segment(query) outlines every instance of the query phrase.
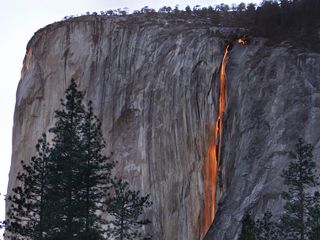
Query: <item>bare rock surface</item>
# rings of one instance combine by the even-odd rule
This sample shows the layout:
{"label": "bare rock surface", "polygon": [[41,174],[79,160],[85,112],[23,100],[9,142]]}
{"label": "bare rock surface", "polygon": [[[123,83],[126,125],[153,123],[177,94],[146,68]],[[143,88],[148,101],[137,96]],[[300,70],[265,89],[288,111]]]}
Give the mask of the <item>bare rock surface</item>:
{"label": "bare rock surface", "polygon": [[[117,173],[130,181],[134,189],[151,194],[153,206],[147,213],[153,223],[145,230],[153,234],[154,239],[179,240],[203,239],[209,227],[204,223],[209,211],[207,200],[213,187],[204,174],[204,169],[208,168],[208,151],[212,136],[218,96],[218,73],[226,39],[233,30],[213,27],[209,22],[159,18],[149,19],[134,16],[118,17],[85,16],[64,22],[56,23],[39,30],[29,42],[17,94],[14,122],[12,160],[8,193],[16,183],[15,177],[20,169],[20,160],[28,161],[34,153],[36,140],[54,124],[54,112],[60,105],[59,99],[64,97],[64,92],[73,77],[85,93],[86,100],[91,100],[96,113],[102,121],[103,134],[107,143],[106,154],[114,153],[114,160],[118,162]],[[316,127],[319,121],[320,93],[320,55],[293,50],[286,44],[275,47],[266,46],[263,39],[253,39],[248,46],[234,46],[227,69],[228,79],[227,111],[224,116],[224,125],[222,151],[222,173],[219,178],[216,204],[218,208],[214,224],[204,239],[223,240],[235,239],[240,228],[240,221],[245,210],[254,209],[258,215],[268,208],[277,213],[281,208],[280,193],[284,187],[279,176],[288,159],[288,154],[300,135],[315,146],[315,157],[320,156],[319,147],[320,128]]]}
{"label": "bare rock surface", "polygon": [[134,189],[150,194],[153,202],[152,208],[148,213],[153,224],[146,230],[152,233],[155,239],[201,239],[207,231],[203,226],[204,213],[203,208],[205,190],[210,193],[211,189],[204,189],[203,169],[212,131],[211,119],[213,119],[212,82],[214,73],[218,71],[222,55],[223,40],[213,36],[208,23],[194,27],[192,23],[163,20],[146,21],[137,17],[114,17],[108,18],[90,16],[50,25],[36,33],[28,45],[21,78],[18,89],[14,121],[12,162],[10,176],[9,191],[15,184],[15,177],[20,168],[20,159],[28,161],[35,152],[35,142],[54,122],[54,112],[60,105],[60,99],[64,97],[64,92],[73,77],[86,94],[85,98],[92,101],[95,112],[102,121],[102,127],[107,146],[105,154],[114,153],[113,159],[118,162],[117,173],[130,181]]}

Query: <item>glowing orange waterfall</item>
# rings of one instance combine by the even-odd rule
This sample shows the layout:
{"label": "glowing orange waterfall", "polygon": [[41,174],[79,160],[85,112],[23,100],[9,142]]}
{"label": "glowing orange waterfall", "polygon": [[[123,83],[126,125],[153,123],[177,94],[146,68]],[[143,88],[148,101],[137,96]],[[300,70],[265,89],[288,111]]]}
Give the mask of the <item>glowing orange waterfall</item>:
{"label": "glowing orange waterfall", "polygon": [[203,229],[202,233],[206,233],[213,221],[215,213],[215,199],[217,180],[217,154],[216,141],[218,134],[218,121],[216,121],[214,127],[214,137],[212,138],[212,142],[210,143],[210,147],[208,151],[208,154],[205,160],[205,166],[204,170],[205,184],[204,189],[205,187],[204,213],[204,219],[203,226],[202,224]]}
{"label": "glowing orange waterfall", "polygon": [[217,179],[217,167],[219,166],[221,151],[222,134],[223,120],[223,114],[225,110],[226,96],[226,67],[228,60],[229,47],[232,45],[228,44],[224,52],[223,58],[221,63],[219,79],[219,95],[218,114],[214,124],[214,131],[212,141],[208,152],[208,156],[206,160],[205,175],[205,200],[204,204],[205,214],[204,223],[205,233],[212,223],[214,218],[215,212],[215,206]]}
{"label": "glowing orange waterfall", "polygon": [[225,49],[224,54],[221,65],[219,80],[220,85],[219,94],[219,103],[218,116],[215,122],[216,125],[218,125],[218,130],[219,131],[215,130],[214,137],[216,140],[219,136],[218,142],[216,142],[216,146],[218,150],[218,156],[217,158],[218,168],[220,163],[221,157],[221,149],[222,141],[223,121],[223,115],[225,111],[226,99],[226,66],[228,62],[228,56],[231,46],[231,43],[227,45]]}
{"label": "glowing orange waterfall", "polygon": [[[219,77],[219,100],[217,112],[218,112],[217,116],[214,123],[214,128],[213,135],[208,152],[208,156],[205,160],[205,167],[204,171],[205,179],[205,195],[204,210],[205,208],[204,217],[203,232],[207,232],[214,219],[216,209],[216,200],[217,180],[217,176],[220,170],[219,171],[221,160],[221,151],[223,131],[223,116],[226,109],[226,101],[227,97],[226,84],[227,79],[226,74],[226,68],[228,61],[230,51],[232,47],[232,41],[225,48],[223,57],[220,68]],[[239,44],[243,45],[247,44],[246,39],[240,38],[236,40]]]}

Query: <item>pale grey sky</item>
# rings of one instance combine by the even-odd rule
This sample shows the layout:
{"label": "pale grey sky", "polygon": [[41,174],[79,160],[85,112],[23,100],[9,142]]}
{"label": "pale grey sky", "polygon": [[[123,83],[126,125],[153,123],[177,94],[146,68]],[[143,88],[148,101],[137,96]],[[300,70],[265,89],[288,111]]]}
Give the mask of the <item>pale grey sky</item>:
{"label": "pale grey sky", "polygon": [[[65,16],[67,16],[96,11],[98,12],[110,9],[115,9],[127,7],[131,10],[140,9],[144,6],[148,6],[157,10],[162,6],[169,6],[173,7],[178,4],[180,9],[184,8],[188,5],[193,6],[198,5],[205,6],[214,5],[222,3],[228,4],[244,2],[248,3],[252,2],[260,4],[261,0],[210,0],[157,0],[159,1],[138,0],[134,1],[130,0],[37,0],[0,0],[0,6],[1,10],[0,19],[0,51],[1,55],[0,60],[0,74],[1,78],[0,97],[0,111],[1,115],[0,120],[1,131],[0,140],[1,165],[0,170],[0,191],[2,195],[6,193],[8,175],[11,158],[11,139],[16,88],[20,77],[20,73],[27,43],[34,33],[34,32],[50,23],[61,20]],[[0,204],[0,220],[4,218],[4,202],[1,195]]]}

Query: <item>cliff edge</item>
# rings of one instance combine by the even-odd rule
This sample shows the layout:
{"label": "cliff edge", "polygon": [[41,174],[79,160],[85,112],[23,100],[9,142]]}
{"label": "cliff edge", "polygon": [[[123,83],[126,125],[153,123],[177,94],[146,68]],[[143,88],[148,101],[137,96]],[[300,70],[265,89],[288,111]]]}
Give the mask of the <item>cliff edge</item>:
{"label": "cliff edge", "polygon": [[[300,135],[315,146],[315,160],[319,155],[319,130],[315,127],[319,120],[320,94],[320,56],[291,48],[287,43],[277,46],[267,46],[264,39],[254,39],[246,46],[233,46],[227,68],[227,98],[226,111],[223,118],[224,124],[220,172],[217,177],[211,170],[211,165],[208,153],[212,140],[219,96],[218,89],[218,74],[225,44],[231,34],[240,30],[214,27],[207,21],[192,22],[185,19],[169,19],[162,18],[148,19],[133,16],[119,17],[85,16],[63,22],[52,24],[38,31],[29,42],[17,92],[13,134],[13,147],[8,194],[15,185],[15,178],[20,168],[20,160],[28,161],[35,152],[35,142],[53,123],[54,112],[59,106],[59,100],[73,77],[79,85],[81,90],[85,90],[87,100],[91,100],[95,111],[102,121],[102,129],[107,145],[106,154],[113,152],[114,160],[118,161],[117,173],[130,181],[136,189],[150,194],[153,202],[152,209],[147,213],[152,222],[146,231],[152,233],[154,239],[181,240],[203,239],[209,228],[212,208],[216,206],[217,212],[214,223],[205,239],[222,240],[235,239],[243,213],[248,209],[253,209],[259,214],[268,208],[275,212],[282,209],[280,195],[283,185],[279,176],[282,169],[287,163],[288,153]],[[210,179],[217,178],[216,200],[212,199],[212,192],[216,188]]]}

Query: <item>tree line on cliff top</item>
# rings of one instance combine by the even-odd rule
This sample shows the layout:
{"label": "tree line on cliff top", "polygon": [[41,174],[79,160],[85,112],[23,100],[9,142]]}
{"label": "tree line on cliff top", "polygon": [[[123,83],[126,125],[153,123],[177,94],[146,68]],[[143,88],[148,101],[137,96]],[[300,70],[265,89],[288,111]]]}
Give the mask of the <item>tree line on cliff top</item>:
{"label": "tree line on cliff top", "polygon": [[238,240],[320,240],[320,193],[314,189],[320,185],[318,176],[316,176],[316,163],[312,160],[313,156],[312,152],[313,148],[310,144],[305,143],[301,138],[295,147],[295,152],[291,153],[292,157],[287,169],[283,170],[281,175],[284,180],[285,187],[287,185],[287,190],[282,193],[282,197],[285,202],[284,207],[284,211],[278,219],[275,219],[270,211],[267,211],[262,218],[255,221],[248,211],[242,219],[242,228]]}
{"label": "tree line on cliff top", "polygon": [[[244,3],[228,5],[223,3],[219,5],[204,7],[197,5],[192,8],[188,6],[184,9],[179,9],[178,5],[173,8],[169,6],[162,7],[157,11],[146,6],[140,10],[136,10],[129,14],[128,8],[95,12],[91,13],[87,11],[86,15],[118,16],[129,15],[143,15],[147,17],[158,17],[165,16],[166,18],[203,19],[207,22],[211,22],[213,26],[228,27],[236,27],[248,29],[248,35],[259,37],[266,37],[276,43],[287,40],[296,45],[307,48],[313,51],[320,51],[320,38],[319,34],[320,22],[320,0],[263,0],[259,5],[252,3],[246,4]],[[67,20],[75,16],[68,16],[63,19]]]}
{"label": "tree line on cliff top", "polygon": [[84,94],[77,89],[76,83],[73,79],[66,93],[65,99],[61,101],[61,110],[55,111],[55,125],[49,131],[51,143],[47,141],[47,135],[43,134],[36,145],[36,154],[28,164],[22,161],[22,170],[17,177],[17,187],[12,189],[12,194],[6,197],[8,212],[4,223],[6,239],[15,240],[99,240],[112,238],[121,240],[128,239],[151,239],[150,234],[143,234],[143,227],[151,222],[143,216],[145,209],[150,207],[151,203],[149,195],[142,196],[140,192],[131,190],[128,182],[120,178],[115,177],[112,171],[116,164],[112,159],[112,154],[105,156],[102,151],[106,147],[101,131],[101,122],[94,114],[91,101],[86,107],[83,103]]}

